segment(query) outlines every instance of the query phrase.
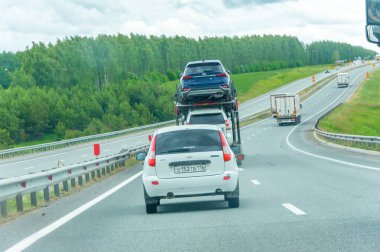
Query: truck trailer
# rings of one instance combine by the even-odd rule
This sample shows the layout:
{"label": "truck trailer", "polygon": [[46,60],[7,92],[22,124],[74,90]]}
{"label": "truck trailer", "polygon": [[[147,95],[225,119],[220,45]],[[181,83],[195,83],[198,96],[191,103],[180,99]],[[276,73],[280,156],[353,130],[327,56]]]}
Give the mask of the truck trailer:
{"label": "truck trailer", "polygon": [[337,84],[338,88],[343,87],[348,87],[349,83],[349,78],[348,73],[338,73],[337,76]]}
{"label": "truck trailer", "polygon": [[276,106],[276,116],[278,125],[281,126],[287,124],[297,124],[301,122],[301,105],[299,95],[295,94],[297,95],[290,95],[280,96],[275,98]]}
{"label": "truck trailer", "polygon": [[276,118],[277,107],[275,98],[278,97],[282,96],[286,96],[288,94],[286,93],[280,93],[276,94],[271,94],[270,97],[270,104],[271,112],[273,117]]}

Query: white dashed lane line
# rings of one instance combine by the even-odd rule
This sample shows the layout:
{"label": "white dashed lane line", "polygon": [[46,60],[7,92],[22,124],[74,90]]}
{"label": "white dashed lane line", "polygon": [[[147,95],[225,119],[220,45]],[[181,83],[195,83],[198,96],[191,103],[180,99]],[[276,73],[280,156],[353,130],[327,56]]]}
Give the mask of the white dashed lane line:
{"label": "white dashed lane line", "polygon": [[251,180],[251,182],[255,185],[261,185],[261,183],[257,180]]}
{"label": "white dashed lane line", "polygon": [[282,206],[284,207],[295,214],[296,215],[306,215],[306,213],[301,210],[290,203],[283,203]]}
{"label": "white dashed lane line", "polygon": [[242,168],[238,168],[238,171],[243,172],[245,170]]}
{"label": "white dashed lane line", "polygon": [[29,167],[24,168],[24,170],[34,169],[33,168],[35,167],[33,166]]}

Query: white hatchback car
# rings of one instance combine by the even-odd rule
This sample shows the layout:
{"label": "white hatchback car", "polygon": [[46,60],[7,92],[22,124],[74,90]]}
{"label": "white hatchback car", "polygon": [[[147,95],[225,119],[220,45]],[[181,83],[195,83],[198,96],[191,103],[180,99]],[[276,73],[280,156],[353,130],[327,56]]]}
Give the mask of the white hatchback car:
{"label": "white hatchback car", "polygon": [[160,129],[155,132],[152,139],[148,153],[139,153],[136,158],[139,160],[145,160],[144,164],[142,177],[144,188],[144,193],[147,213],[153,213],[157,212],[157,207],[160,203],[160,199],[167,199],[194,196],[224,195],[224,199],[228,202],[228,207],[235,208],[239,206],[239,195],[238,168],[235,156],[227,143],[225,137],[220,128],[214,125],[181,125]]}
{"label": "white hatchback car", "polygon": [[189,112],[187,117],[186,120],[186,124],[190,125],[197,124],[210,124],[219,126],[222,131],[226,137],[227,141],[230,146],[233,142],[233,138],[231,124],[232,126],[231,121],[226,115],[226,114],[223,109],[217,108],[200,108],[198,109],[194,109]]}

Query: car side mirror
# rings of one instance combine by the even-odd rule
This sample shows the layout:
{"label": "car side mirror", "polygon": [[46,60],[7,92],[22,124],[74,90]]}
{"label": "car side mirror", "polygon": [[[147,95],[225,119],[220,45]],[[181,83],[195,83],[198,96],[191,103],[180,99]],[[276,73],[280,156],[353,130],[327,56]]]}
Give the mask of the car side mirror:
{"label": "car side mirror", "polygon": [[136,159],[136,160],[140,161],[144,161],[147,155],[147,153],[145,152],[139,152],[138,154],[137,152]]}
{"label": "car side mirror", "polygon": [[367,23],[366,30],[367,40],[372,43],[377,43],[380,47],[380,0],[366,0],[366,25]]}

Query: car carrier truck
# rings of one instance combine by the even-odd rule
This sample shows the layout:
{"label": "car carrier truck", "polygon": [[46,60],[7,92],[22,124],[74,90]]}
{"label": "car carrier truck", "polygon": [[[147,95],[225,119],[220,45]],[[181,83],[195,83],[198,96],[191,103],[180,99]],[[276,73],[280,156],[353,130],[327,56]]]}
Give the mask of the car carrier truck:
{"label": "car carrier truck", "polygon": [[241,140],[240,127],[238,107],[238,103],[237,99],[227,102],[217,101],[213,102],[209,101],[205,102],[190,103],[184,104],[176,102],[175,101],[176,119],[176,125],[184,124],[188,115],[192,111],[197,110],[205,110],[209,108],[218,108],[223,109],[230,123],[231,130],[232,136],[232,142],[230,146],[235,155],[238,165],[241,165],[244,159],[243,148],[242,150]]}
{"label": "car carrier truck", "polygon": [[281,126],[285,124],[297,124],[301,122],[301,107],[299,95],[295,94],[297,95],[290,95],[280,96],[275,98],[276,106],[276,116],[278,125]]}

